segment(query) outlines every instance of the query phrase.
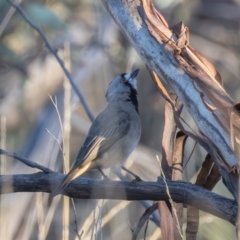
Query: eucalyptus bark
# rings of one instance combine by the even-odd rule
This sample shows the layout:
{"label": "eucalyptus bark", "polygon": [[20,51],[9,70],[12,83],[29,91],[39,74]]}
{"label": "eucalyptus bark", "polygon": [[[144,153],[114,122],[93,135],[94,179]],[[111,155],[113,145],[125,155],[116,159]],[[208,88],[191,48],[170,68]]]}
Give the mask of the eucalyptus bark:
{"label": "eucalyptus bark", "polygon": [[[169,87],[174,91],[193,118],[199,130],[197,134],[191,133],[193,138],[210,154],[218,165],[221,174],[228,189],[233,195],[235,199],[238,199],[238,176],[235,170],[240,168],[231,139],[231,112],[236,102],[227,94],[222,85],[221,77],[214,66],[189,45],[188,41],[183,41],[185,38],[184,31],[187,32],[187,28],[183,28],[179,35],[174,33],[169,27],[163,16],[156,10],[150,0],[126,1],[128,0],[101,0],[110,14],[150,70],[155,72],[161,80],[165,86]],[[239,136],[235,136],[239,143]]]}

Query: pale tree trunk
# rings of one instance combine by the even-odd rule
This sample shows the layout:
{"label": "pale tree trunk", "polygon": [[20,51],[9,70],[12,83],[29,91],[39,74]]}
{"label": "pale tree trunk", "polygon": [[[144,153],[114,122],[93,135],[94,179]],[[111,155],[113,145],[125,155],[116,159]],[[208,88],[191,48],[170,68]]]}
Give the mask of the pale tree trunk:
{"label": "pale tree trunk", "polygon": [[[199,178],[204,177],[205,181],[200,181],[201,186],[210,190],[215,186],[221,175],[224,183],[237,201],[238,199],[239,145],[240,133],[239,111],[240,107],[226,92],[223,87],[221,76],[212,64],[189,45],[189,30],[182,22],[170,28],[164,18],[154,7],[151,0],[140,0],[136,1],[118,0],[102,0],[105,7],[147,66],[158,88],[163,96],[172,108],[175,124],[182,132],[193,139],[207,151],[210,155],[206,157],[206,160],[211,166],[208,172],[204,171],[200,172]],[[181,239],[182,205],[171,204],[170,209],[165,202],[159,202],[159,210],[162,220],[161,224],[162,235],[163,239]],[[174,161],[174,154],[180,158],[176,160],[182,170],[182,156],[185,140],[181,140],[181,149],[173,148],[175,143],[171,140],[174,132],[173,128],[167,132],[167,121],[171,121],[171,113],[167,117],[165,113],[165,124],[164,133],[170,136],[163,136],[163,157],[162,161],[163,171],[168,179],[178,180],[182,177],[174,175],[174,169],[172,172]],[[196,239],[199,220],[198,210],[194,208],[188,208],[188,218],[187,235],[188,239]],[[176,106],[179,101],[173,100],[170,96],[170,91],[173,91],[192,117],[198,129],[196,132],[186,127],[186,123],[181,117],[181,108]],[[178,219],[177,223],[173,213],[168,210],[176,210]],[[176,226],[178,222],[178,233],[176,230]]]}
{"label": "pale tree trunk", "polygon": [[[139,1],[101,0],[108,11],[150,70],[155,72],[159,81],[160,78],[164,86],[159,87],[161,91],[165,88],[173,90],[193,118],[199,130],[197,133],[187,132],[181,121],[177,122],[177,126],[200,144],[206,150],[211,154],[214,160],[218,165],[221,174],[227,187],[236,200],[238,197],[238,177],[235,170],[239,168],[238,164],[238,160],[231,144],[231,112],[236,103],[226,92],[222,86],[222,82],[221,77],[213,65],[204,58],[183,39],[187,34],[187,29],[183,27],[179,32],[179,37],[176,30],[175,34],[169,29],[168,25],[161,14],[157,12],[150,0]],[[237,139],[237,134],[233,136]]]}

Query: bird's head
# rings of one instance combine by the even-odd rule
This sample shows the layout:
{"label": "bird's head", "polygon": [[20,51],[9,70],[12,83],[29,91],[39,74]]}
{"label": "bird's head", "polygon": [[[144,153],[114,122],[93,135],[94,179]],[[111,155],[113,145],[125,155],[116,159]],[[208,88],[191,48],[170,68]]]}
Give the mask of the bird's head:
{"label": "bird's head", "polygon": [[139,71],[139,69],[137,69],[130,73],[123,73],[119,75],[110,83],[107,91],[106,96],[108,102],[113,99],[117,99],[120,98],[127,100],[127,99],[132,100],[137,96],[137,90],[136,77]]}

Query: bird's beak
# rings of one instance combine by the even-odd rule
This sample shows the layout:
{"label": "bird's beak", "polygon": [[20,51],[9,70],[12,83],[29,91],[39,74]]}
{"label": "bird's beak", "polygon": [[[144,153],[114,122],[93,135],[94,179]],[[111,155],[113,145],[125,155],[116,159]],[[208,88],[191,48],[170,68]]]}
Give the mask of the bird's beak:
{"label": "bird's beak", "polygon": [[131,79],[135,78],[138,74],[139,73],[139,69],[134,70],[131,74],[130,72],[130,77]]}

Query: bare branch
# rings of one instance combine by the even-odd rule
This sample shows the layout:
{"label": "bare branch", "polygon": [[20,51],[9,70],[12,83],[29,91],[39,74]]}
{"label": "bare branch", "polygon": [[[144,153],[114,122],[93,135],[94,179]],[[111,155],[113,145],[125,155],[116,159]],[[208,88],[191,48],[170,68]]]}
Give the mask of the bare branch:
{"label": "bare branch", "polygon": [[144,240],[146,240],[146,236],[148,227],[149,219],[148,219],[146,223],[146,226],[144,232]]}
{"label": "bare branch", "polygon": [[75,204],[73,198],[71,198],[72,205],[74,214],[74,222],[75,226],[74,230],[77,236],[78,240],[81,240],[81,235],[83,234],[83,230],[80,235],[79,233],[77,220],[77,216]]}
{"label": "bare branch", "polygon": [[59,148],[63,154],[63,150],[60,142],[50,131],[46,128],[45,129],[49,134],[57,143],[59,147]]}
{"label": "bare branch", "polygon": [[71,85],[78,97],[88,116],[91,121],[95,120],[94,119],[94,117],[85,100],[82,94],[75,83],[70,73],[67,68],[66,68],[64,63],[57,53],[57,50],[52,47],[48,39],[45,34],[40,27],[35,24],[27,15],[23,9],[22,7],[10,0],[7,0],[12,6],[16,8],[17,11],[21,14],[24,19],[31,27],[37,31],[42,38],[48,49],[54,56],[60,65],[63,71],[69,80],[71,84]]}
{"label": "bare branch", "polygon": [[[73,198],[86,199],[114,199],[135,201],[136,200],[151,200],[155,201],[164,200],[169,200],[169,197],[166,191],[166,185],[160,177],[158,182],[129,182],[102,180],[95,180],[83,178],[78,178],[69,184],[69,185],[65,190],[63,194]],[[172,181],[166,180],[171,197],[173,201],[187,204],[226,220],[233,224],[236,224],[237,209],[237,205],[235,201],[218,195],[207,190],[201,187],[196,186],[190,183],[179,181]],[[0,190],[1,194],[16,192],[46,192],[50,193],[63,179],[64,175],[60,173],[52,173],[46,174],[39,172],[34,174],[10,175],[0,176]],[[6,186],[13,186],[10,188]]]}
{"label": "bare branch", "polygon": [[28,166],[32,168],[35,168],[40,170],[44,172],[45,173],[49,173],[53,172],[53,171],[46,167],[39,164],[28,159],[18,155],[15,153],[11,152],[1,149],[0,150],[0,155],[3,155],[11,157],[20,161]]}
{"label": "bare branch", "polygon": [[154,211],[158,209],[158,203],[154,203],[153,205],[146,209],[142,216],[140,218],[133,232],[132,240],[136,240],[139,233],[145,223],[146,222],[150,219],[149,218]]}

